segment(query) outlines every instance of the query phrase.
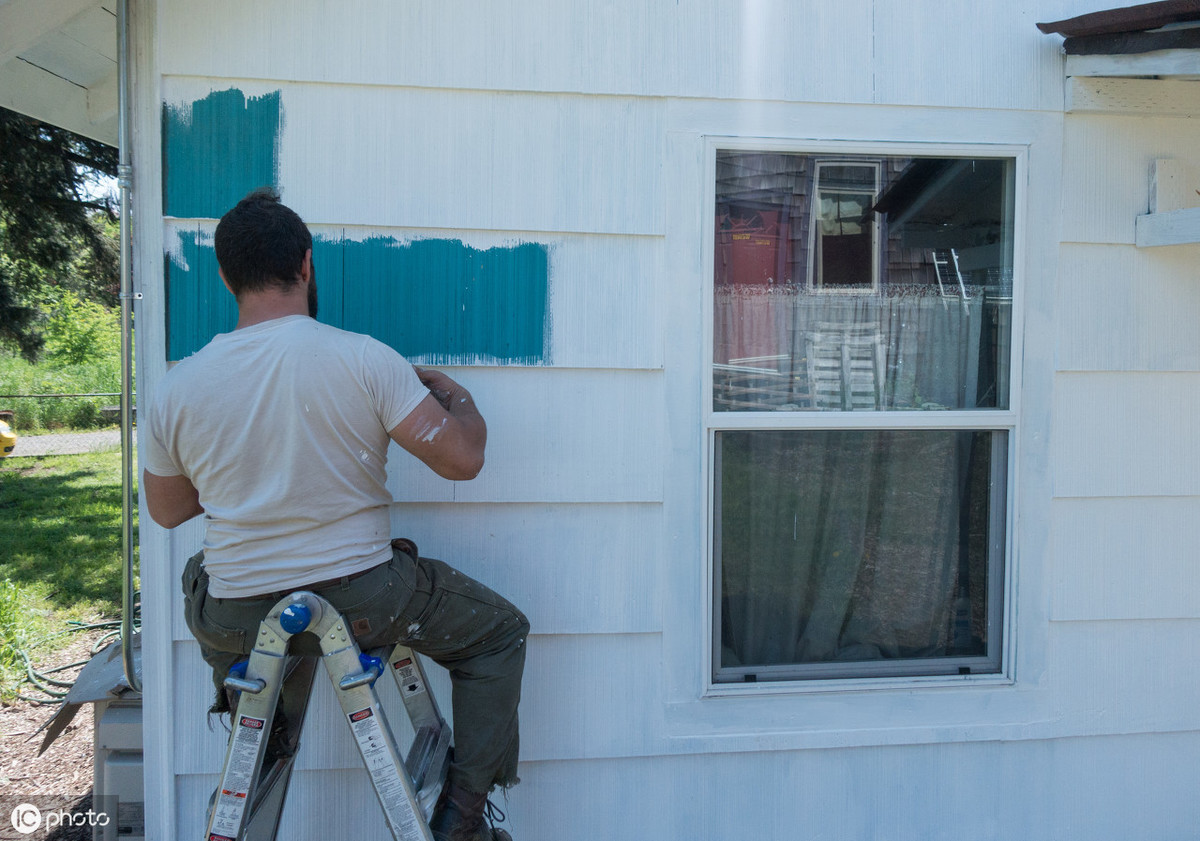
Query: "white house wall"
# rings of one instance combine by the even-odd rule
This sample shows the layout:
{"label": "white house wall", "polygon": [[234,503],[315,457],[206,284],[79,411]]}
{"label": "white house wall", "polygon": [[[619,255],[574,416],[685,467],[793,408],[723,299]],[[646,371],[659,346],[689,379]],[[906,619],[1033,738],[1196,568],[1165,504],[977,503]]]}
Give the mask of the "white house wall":
{"label": "white house wall", "polygon": [[[1032,25],[1096,9],[1080,0],[849,2],[538,2],[207,3],[136,1],[138,104],[136,151],[139,219],[139,395],[148,398],[167,367],[163,268],[183,237],[212,231],[213,216],[164,217],[161,201],[161,106],[184,108],[220,90],[280,97],[278,187],[319,235],[346,241],[452,239],[477,249],[534,241],[548,254],[544,356],[533,364],[460,360],[446,368],[472,390],[489,421],[488,466],[473,483],[444,482],[392,448],[393,529],[513,598],[533,624],[522,710],[522,781],[507,806],[518,841],[663,838],[1184,838],[1194,830],[1199,680],[1188,667],[1200,645],[1195,547],[1200,544],[1200,456],[1190,429],[1200,409],[1200,290],[1194,245],[1141,251],[1133,247],[1133,216],[1145,212],[1148,164],[1157,157],[1194,157],[1200,135],[1190,119],[1064,115],[1061,45]],[[1007,676],[978,682],[826,687],[808,691],[704,698],[706,449],[701,423],[709,137],[816,143],[991,144],[1021,157],[1022,360]],[[177,576],[202,536],[198,522],[166,534],[142,514],[149,837],[195,836],[221,761],[225,732],[203,726],[212,685],[182,619]],[[368,784],[328,689],[319,682],[284,825],[295,836],[384,838]],[[445,676],[436,673],[433,690],[448,701]]]}

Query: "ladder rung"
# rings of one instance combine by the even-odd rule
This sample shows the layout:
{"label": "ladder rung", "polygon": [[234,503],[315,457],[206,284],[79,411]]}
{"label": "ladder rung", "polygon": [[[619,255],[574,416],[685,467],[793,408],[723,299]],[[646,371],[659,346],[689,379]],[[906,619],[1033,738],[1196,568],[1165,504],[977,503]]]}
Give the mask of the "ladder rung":
{"label": "ladder rung", "polygon": [[405,763],[406,769],[413,782],[415,788],[419,789],[423,784],[425,777],[435,758],[435,749],[438,743],[439,730],[432,727],[423,727],[416,733]]}

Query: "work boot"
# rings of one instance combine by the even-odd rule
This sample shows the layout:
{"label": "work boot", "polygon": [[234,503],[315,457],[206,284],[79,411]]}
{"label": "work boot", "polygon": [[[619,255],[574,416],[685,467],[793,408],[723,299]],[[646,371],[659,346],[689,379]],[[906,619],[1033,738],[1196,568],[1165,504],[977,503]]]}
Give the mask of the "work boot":
{"label": "work boot", "polygon": [[[506,831],[492,827],[492,812],[500,811],[488,803],[487,794],[475,793],[448,782],[443,789],[429,824],[435,841],[513,841]],[[501,812],[499,820],[503,821],[504,817]]]}

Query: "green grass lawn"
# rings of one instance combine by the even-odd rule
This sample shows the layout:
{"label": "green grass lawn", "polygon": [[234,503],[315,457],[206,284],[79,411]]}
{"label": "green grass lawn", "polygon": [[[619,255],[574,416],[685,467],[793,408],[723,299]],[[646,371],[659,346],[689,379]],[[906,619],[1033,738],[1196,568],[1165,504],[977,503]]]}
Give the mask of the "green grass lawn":
{"label": "green grass lawn", "polygon": [[121,598],[121,451],[0,460],[0,697],[11,699],[19,678],[17,648],[47,656],[68,643],[72,623],[87,623],[119,617]]}

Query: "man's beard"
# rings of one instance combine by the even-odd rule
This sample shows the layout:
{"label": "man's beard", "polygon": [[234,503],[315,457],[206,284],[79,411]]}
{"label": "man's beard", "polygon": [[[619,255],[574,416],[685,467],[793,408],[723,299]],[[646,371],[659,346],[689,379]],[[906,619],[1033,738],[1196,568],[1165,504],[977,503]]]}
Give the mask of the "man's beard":
{"label": "man's beard", "polygon": [[308,311],[311,318],[316,319],[318,308],[318,300],[315,273],[315,263],[310,268],[310,283],[308,287],[307,294]]}

